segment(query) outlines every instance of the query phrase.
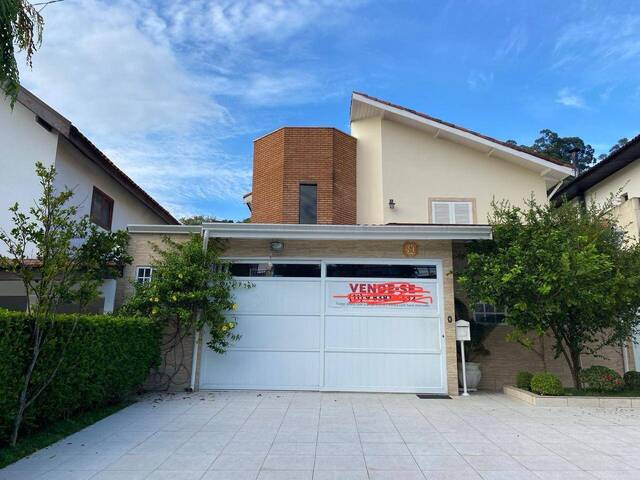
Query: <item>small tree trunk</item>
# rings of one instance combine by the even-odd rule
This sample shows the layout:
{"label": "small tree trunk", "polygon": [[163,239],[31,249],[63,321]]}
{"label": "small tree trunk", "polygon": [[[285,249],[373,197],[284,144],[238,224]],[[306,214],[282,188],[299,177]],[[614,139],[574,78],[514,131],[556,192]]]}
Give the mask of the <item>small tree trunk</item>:
{"label": "small tree trunk", "polygon": [[548,371],[545,346],[545,334],[544,334],[539,337],[540,341],[540,347],[541,357],[543,365],[543,370],[546,374]]}
{"label": "small tree trunk", "polygon": [[581,367],[581,360],[580,353],[570,349],[570,356],[571,360],[570,364],[570,368],[574,383],[575,388],[580,389],[582,388],[580,377]]}
{"label": "small tree trunk", "polygon": [[25,373],[25,377],[18,401],[18,409],[14,421],[10,442],[11,446],[15,446],[18,438],[19,432],[24,415],[24,413],[28,405],[28,393],[33,372],[39,356],[42,338],[42,332],[36,321],[38,320],[34,320],[35,324],[35,330],[33,334],[34,341],[32,357],[28,368]]}

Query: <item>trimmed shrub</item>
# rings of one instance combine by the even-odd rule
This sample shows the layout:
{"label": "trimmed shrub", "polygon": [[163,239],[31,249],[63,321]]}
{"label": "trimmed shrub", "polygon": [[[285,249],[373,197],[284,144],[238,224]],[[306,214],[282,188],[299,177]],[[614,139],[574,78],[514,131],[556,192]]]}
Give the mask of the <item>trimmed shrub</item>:
{"label": "trimmed shrub", "polygon": [[531,388],[531,381],[533,374],[527,371],[521,371],[517,373],[516,380],[516,386],[521,389],[530,390]]}
{"label": "trimmed shrub", "polygon": [[[55,316],[54,326],[49,330],[32,379],[32,385],[41,386],[52,372],[61,357],[62,348],[67,344],[63,360],[52,382],[27,410],[21,432],[22,436],[54,421],[87,410],[121,400],[137,389],[146,380],[150,368],[158,365],[160,345],[160,331],[156,323],[149,319],[106,315],[60,315]],[[0,405],[0,444],[6,443],[9,437],[18,403],[18,395],[24,379],[24,372],[31,358],[31,347],[30,334],[34,319],[23,312],[11,312],[0,309]],[[76,321],[71,340],[66,343]]]}
{"label": "trimmed shrub", "polygon": [[580,378],[583,388],[600,392],[608,392],[621,390],[624,386],[622,377],[616,372],[608,367],[596,365],[580,371]]}
{"label": "trimmed shrub", "polygon": [[640,372],[634,371],[629,371],[624,374],[623,379],[625,387],[631,389],[636,389],[640,388]]}
{"label": "trimmed shrub", "polygon": [[531,392],[541,395],[553,395],[551,396],[563,395],[564,391],[561,381],[556,375],[549,373],[537,373],[532,376],[531,381]]}

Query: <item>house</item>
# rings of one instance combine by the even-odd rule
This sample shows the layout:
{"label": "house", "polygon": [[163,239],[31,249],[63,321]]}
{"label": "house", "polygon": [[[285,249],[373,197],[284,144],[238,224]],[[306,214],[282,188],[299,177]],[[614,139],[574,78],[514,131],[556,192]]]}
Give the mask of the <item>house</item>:
{"label": "house", "polygon": [[[625,229],[631,238],[640,241],[640,134],[594,166],[562,186],[552,197],[553,201],[558,202],[575,200],[588,204],[592,202],[605,202],[613,196],[616,200],[617,205],[614,212],[619,221],[621,227]],[[634,369],[640,371],[640,338],[636,337],[633,347]]]}
{"label": "house", "polygon": [[[192,338],[196,348],[185,346],[192,369],[183,379],[185,386],[213,389],[239,388],[409,392],[458,395],[455,320],[464,316],[461,305],[469,304],[455,282],[456,270],[462,265],[467,242],[492,238],[487,219],[493,199],[521,204],[532,195],[542,201],[572,173],[572,166],[401,106],[360,93],[351,94],[350,134],[330,127],[283,127],[254,140],[253,191],[243,198],[251,209],[251,224],[205,224],[200,227],[129,225],[134,264],[125,270],[125,278],[146,281],[152,276],[150,244],[164,235],[180,238],[195,232],[208,238],[228,238],[226,257],[233,262],[232,271],[237,278],[250,281],[255,287],[236,292],[238,309],[229,315],[236,321],[242,338],[221,357]],[[504,340],[509,328],[501,324],[503,314],[489,305],[467,305],[468,315],[493,327],[487,339],[492,351],[482,362],[484,388],[496,389],[513,382],[519,369],[542,370],[538,356]],[[550,364],[569,381],[569,371],[558,361]]]}
{"label": "house", "polygon": [[[0,229],[7,230],[11,229],[11,216],[8,208],[16,202],[26,209],[41,195],[41,187],[35,172],[35,163],[40,162],[47,166],[55,166],[57,173],[55,184],[58,192],[67,187],[74,191],[73,203],[79,205],[78,216],[88,215],[93,222],[105,230],[125,229],[128,224],[174,225],[179,223],[172,215],[122,171],[81,133],[72,123],[23,87],[12,110],[8,98],[0,98],[0,168],[3,173],[2,189],[0,195]],[[0,274],[0,308],[24,309],[26,302],[21,284],[5,272]],[[98,310],[113,310],[115,280],[108,280],[103,287],[104,305],[99,306]],[[3,244],[0,248],[0,255],[7,253]]]}

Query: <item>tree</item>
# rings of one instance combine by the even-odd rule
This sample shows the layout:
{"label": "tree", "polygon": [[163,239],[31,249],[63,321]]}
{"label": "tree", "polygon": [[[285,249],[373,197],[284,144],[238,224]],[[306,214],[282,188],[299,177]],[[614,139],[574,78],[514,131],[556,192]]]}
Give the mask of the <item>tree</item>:
{"label": "tree", "polygon": [[194,215],[186,217],[181,217],[180,222],[185,225],[201,225],[204,223],[234,223],[233,220],[223,219],[219,219],[215,216],[203,215]]}
{"label": "tree", "polygon": [[610,148],[608,154],[601,154],[598,158],[599,162],[600,161],[606,158],[610,155],[618,150],[629,142],[629,138],[624,137],[620,139]]}
{"label": "tree", "polygon": [[[177,242],[167,238],[163,239],[163,246],[152,245],[156,255],[152,263],[154,273],[150,282],[134,284],[135,290],[122,307],[123,313],[151,317],[163,326],[166,337],[162,347],[165,366],[164,371],[172,370],[171,374],[164,373],[160,381],[165,388],[169,388],[173,382],[173,377],[186,367],[180,355],[175,355],[175,349],[180,347],[186,336],[206,328],[210,331],[208,346],[218,353],[224,353],[228,346],[240,338],[234,331],[236,323],[227,319],[227,313],[236,309],[232,293],[233,289],[251,286],[245,282],[235,281],[231,275],[228,263],[219,257],[225,246],[224,242],[217,240],[210,241],[206,250],[203,249],[202,236],[192,235],[188,241]],[[167,368],[169,361],[176,363]]]}
{"label": "tree", "polygon": [[78,218],[76,206],[68,205],[74,193],[68,189],[58,193],[53,189],[56,173],[54,167],[47,168],[37,162],[36,171],[43,192],[29,212],[23,212],[17,203],[10,208],[13,226],[10,232],[0,231],[0,240],[7,246],[8,256],[0,256],[0,267],[14,273],[22,282],[27,300],[27,309],[31,333],[29,362],[24,368],[23,379],[11,440],[11,444],[15,445],[25,412],[53,380],[59,367],[63,363],[65,349],[73,334],[74,325],[51,374],[37,384],[33,381],[33,373],[38,363],[40,353],[48,340],[48,333],[54,326],[56,309],[62,304],[75,303],[82,309],[98,296],[98,289],[105,276],[118,274],[123,265],[132,261],[127,252],[128,237],[126,232],[107,232],[98,230],[86,217]]}
{"label": "tree", "polygon": [[10,97],[12,107],[17,99],[19,88],[19,73],[17,61],[15,55],[17,51],[25,52],[27,66],[31,67],[33,55],[41,44],[44,21],[42,16],[33,4],[25,0],[0,0],[0,87],[6,96]]}
{"label": "tree", "polygon": [[493,240],[470,245],[466,270],[461,275],[460,282],[472,301],[482,301],[507,309],[506,323],[523,333],[533,333],[540,336],[550,331],[553,339],[553,350],[556,358],[562,356],[568,364],[576,387],[580,388],[581,356],[585,354],[599,355],[603,346],[620,344],[636,333],[640,320],[637,315],[640,304],[640,246],[630,241],[612,214],[613,198],[602,205],[591,204],[587,207],[571,201],[558,207],[537,204],[533,197],[523,209],[506,203],[494,204],[490,222],[493,228]]}
{"label": "tree", "polygon": [[591,145],[587,144],[579,137],[560,137],[557,133],[547,129],[540,130],[540,137],[536,139],[530,148],[535,151],[543,154],[563,160],[568,163],[575,164],[578,173],[588,169],[596,160],[594,156],[595,152]]}

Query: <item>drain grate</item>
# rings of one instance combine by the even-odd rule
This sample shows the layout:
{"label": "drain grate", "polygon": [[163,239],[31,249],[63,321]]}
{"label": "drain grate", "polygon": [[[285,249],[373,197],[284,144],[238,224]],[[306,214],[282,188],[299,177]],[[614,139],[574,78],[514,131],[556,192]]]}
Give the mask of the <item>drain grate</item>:
{"label": "drain grate", "polygon": [[421,399],[450,399],[452,398],[448,395],[440,394],[417,394],[417,397]]}

